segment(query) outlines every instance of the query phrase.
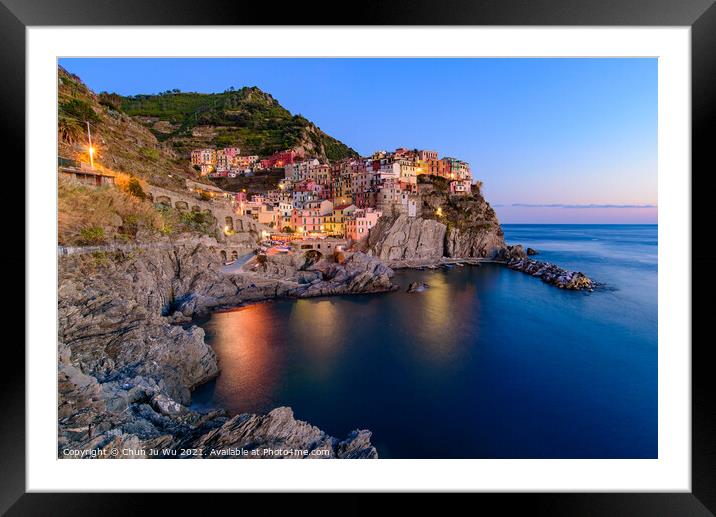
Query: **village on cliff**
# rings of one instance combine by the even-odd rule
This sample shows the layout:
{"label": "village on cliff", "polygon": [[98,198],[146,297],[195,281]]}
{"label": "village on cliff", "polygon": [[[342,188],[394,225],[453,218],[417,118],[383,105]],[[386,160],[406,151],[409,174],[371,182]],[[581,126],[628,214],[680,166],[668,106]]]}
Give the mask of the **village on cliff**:
{"label": "village on cliff", "polygon": [[[274,231],[263,237],[276,243],[297,240],[335,238],[354,243],[364,240],[382,215],[396,215],[421,216],[419,176],[428,175],[444,178],[452,195],[469,195],[473,189],[471,169],[467,162],[448,157],[438,158],[437,151],[400,148],[393,152],[379,151],[368,157],[348,158],[330,163],[323,163],[317,159],[307,157],[299,150],[289,150],[276,153],[263,159],[256,155],[241,155],[238,147],[194,149],[191,153],[191,162],[198,174],[212,178],[249,176],[271,169],[283,169],[284,177],[275,189],[249,195],[244,190],[234,194],[221,191],[210,191],[205,194],[229,196],[237,215],[251,217]],[[225,227],[224,232],[232,232],[232,228]],[[194,184],[200,190],[205,187]]]}

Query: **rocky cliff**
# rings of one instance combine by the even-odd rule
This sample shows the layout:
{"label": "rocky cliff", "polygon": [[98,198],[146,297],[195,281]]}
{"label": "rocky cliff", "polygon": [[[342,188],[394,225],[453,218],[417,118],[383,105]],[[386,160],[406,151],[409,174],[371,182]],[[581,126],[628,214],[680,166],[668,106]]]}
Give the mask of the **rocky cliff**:
{"label": "rocky cliff", "polygon": [[204,330],[191,324],[191,318],[212,308],[279,296],[312,296],[392,290],[392,271],[375,258],[355,253],[343,264],[299,258],[267,257],[252,272],[222,273],[217,254],[208,237],[114,253],[72,255],[59,258],[59,316],[59,455],[70,456],[70,450],[107,451],[125,448],[145,451],[159,447],[190,447],[210,443],[247,447],[283,445],[311,450],[318,448],[329,450],[327,457],[376,457],[367,431],[357,431],[341,442],[294,418],[288,409],[262,417],[251,415],[230,419],[222,410],[203,414],[188,410],[192,389],[220,373],[215,354],[204,341]]}
{"label": "rocky cliff", "polygon": [[403,215],[396,217],[382,217],[370,232],[366,247],[369,253],[378,257],[393,267],[408,267],[438,263],[442,257],[458,259],[484,259],[501,260],[506,246],[502,230],[496,215],[477,187],[471,195],[465,196],[450,195],[447,181],[441,178],[421,176],[419,187],[422,205],[422,217],[414,218]]}
{"label": "rocky cliff", "polygon": [[392,217],[381,217],[376,225],[369,233],[368,244],[369,253],[389,264],[406,266],[427,264],[439,261],[445,254],[445,244],[446,226],[438,221],[400,215]]}

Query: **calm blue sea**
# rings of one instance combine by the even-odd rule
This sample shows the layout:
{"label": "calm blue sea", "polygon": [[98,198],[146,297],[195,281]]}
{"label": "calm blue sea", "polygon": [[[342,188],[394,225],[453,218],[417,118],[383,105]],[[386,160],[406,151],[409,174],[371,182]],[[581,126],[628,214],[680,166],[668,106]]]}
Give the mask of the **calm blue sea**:
{"label": "calm blue sea", "polygon": [[[223,407],[232,412],[265,412],[279,405],[291,406],[298,419],[306,420],[339,438],[356,428],[369,428],[382,458],[657,458],[657,225],[503,225],[507,241],[539,249],[537,258],[582,271],[608,288],[591,293],[561,291],[525,274],[494,265],[427,271],[398,271],[394,281],[402,286],[401,292],[292,301],[273,301],[213,315],[204,328],[219,357],[222,374],[194,393],[194,408]],[[425,280],[431,287],[423,293],[404,293],[409,281]]]}

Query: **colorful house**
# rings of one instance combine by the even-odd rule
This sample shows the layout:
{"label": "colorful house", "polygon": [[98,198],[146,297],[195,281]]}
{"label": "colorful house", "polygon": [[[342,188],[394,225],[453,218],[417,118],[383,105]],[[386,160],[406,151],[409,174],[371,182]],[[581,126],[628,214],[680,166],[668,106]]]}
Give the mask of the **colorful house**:
{"label": "colorful house", "polygon": [[345,221],[345,237],[354,241],[359,241],[365,239],[368,235],[371,228],[374,227],[378,220],[382,215],[381,211],[371,208],[355,210]]}
{"label": "colorful house", "polygon": [[343,205],[335,206],[331,215],[326,217],[324,224],[324,231],[330,235],[339,235],[343,236],[345,233],[345,220],[353,214],[358,209],[353,203],[348,205]]}
{"label": "colorful house", "polygon": [[470,180],[452,180],[449,185],[450,189],[450,193],[454,195],[467,195],[471,193],[471,189],[472,185]]}

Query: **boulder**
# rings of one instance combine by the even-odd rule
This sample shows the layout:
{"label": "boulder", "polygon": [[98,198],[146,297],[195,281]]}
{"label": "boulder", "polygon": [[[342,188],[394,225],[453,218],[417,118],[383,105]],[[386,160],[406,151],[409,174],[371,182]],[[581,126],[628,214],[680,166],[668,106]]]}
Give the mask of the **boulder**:
{"label": "boulder", "polygon": [[425,290],[429,287],[429,285],[423,282],[411,282],[408,287],[406,292],[411,293],[417,292],[421,292]]}

